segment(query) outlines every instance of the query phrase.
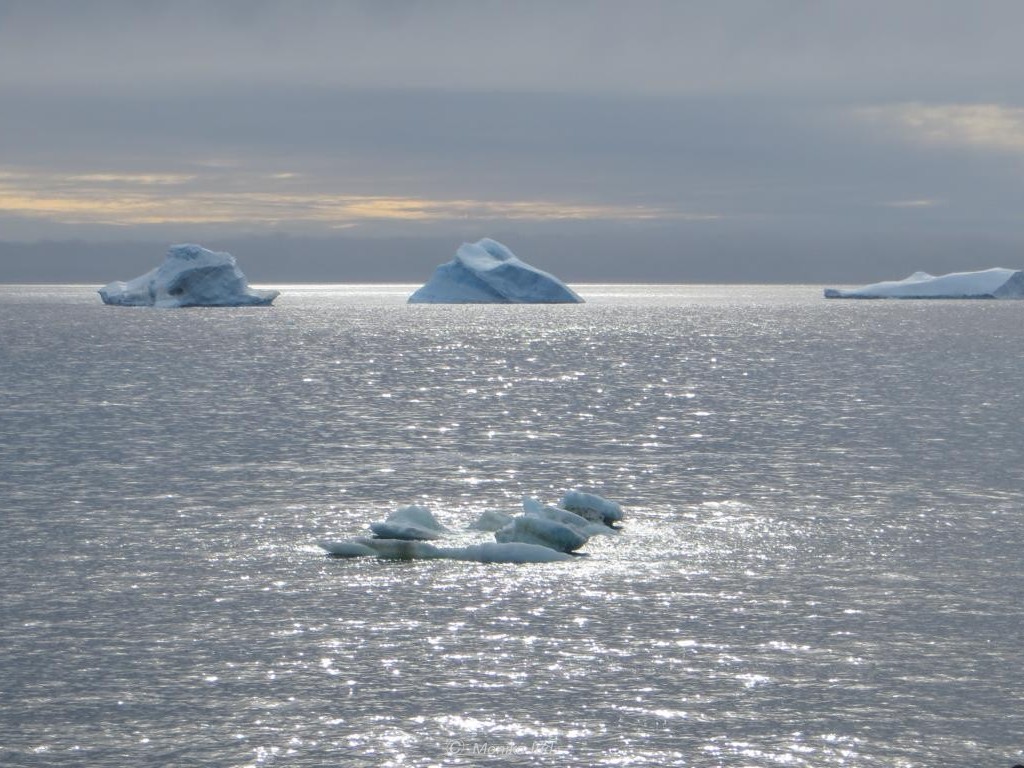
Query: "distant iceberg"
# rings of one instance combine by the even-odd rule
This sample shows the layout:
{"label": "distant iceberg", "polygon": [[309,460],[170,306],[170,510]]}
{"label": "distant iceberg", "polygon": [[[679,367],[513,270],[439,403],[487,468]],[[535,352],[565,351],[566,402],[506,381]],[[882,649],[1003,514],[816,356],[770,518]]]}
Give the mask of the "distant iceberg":
{"label": "distant iceberg", "polygon": [[184,244],[170,247],[162,264],[143,275],[127,282],[115,281],[100,289],[99,293],[105,304],[128,306],[152,306],[164,308],[199,306],[248,306],[269,305],[280,293],[274,290],[258,290],[249,288],[247,279],[237,266],[235,258],[229,253],[211,251],[194,244]]}
{"label": "distant iceberg", "polygon": [[505,246],[494,240],[485,238],[475,243],[464,243],[458,250],[454,259],[437,267],[430,280],[409,297],[409,303],[583,303],[582,299],[557,278],[520,260]]}
{"label": "distant iceberg", "polygon": [[877,283],[850,290],[827,288],[824,292],[825,298],[865,298],[938,299],[1024,299],[1024,271],[1001,268],[995,268],[974,272],[952,273],[936,277],[925,272],[917,272],[902,280]]}

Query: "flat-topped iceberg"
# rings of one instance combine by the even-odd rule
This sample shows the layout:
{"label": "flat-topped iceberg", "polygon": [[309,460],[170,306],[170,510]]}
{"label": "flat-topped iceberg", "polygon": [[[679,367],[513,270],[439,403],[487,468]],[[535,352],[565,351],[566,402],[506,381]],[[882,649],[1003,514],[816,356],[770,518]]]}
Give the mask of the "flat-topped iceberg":
{"label": "flat-topped iceberg", "polygon": [[170,247],[162,264],[141,276],[129,281],[115,281],[100,289],[99,293],[105,304],[128,306],[152,306],[164,308],[199,306],[248,306],[269,305],[280,293],[274,290],[257,290],[249,287],[247,279],[237,266],[235,258],[229,253],[211,251],[194,244],[184,244]]}
{"label": "flat-topped iceberg", "polygon": [[458,250],[454,259],[437,267],[430,280],[409,297],[409,303],[582,303],[582,299],[557,278],[518,259],[507,247],[492,239],[485,238],[475,243],[464,243]]}
{"label": "flat-topped iceberg", "polygon": [[952,273],[936,277],[925,272],[916,272],[903,280],[882,282],[848,290],[829,288],[824,291],[825,298],[892,298],[915,299],[954,299],[969,298],[1002,299],[1006,298],[1017,299],[1024,298],[1024,271],[1001,268],[995,268],[980,271]]}

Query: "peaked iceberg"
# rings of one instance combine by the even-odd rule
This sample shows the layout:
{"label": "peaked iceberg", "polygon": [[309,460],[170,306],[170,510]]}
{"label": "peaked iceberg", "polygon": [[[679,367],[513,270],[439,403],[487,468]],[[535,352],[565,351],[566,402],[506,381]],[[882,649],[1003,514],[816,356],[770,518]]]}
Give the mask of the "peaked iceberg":
{"label": "peaked iceberg", "polygon": [[936,277],[925,272],[916,272],[903,280],[882,282],[848,290],[829,288],[824,291],[825,298],[874,298],[941,299],[978,298],[998,299],[1009,298],[1019,299],[1024,298],[1024,271],[1001,268],[995,268],[974,272],[952,273]]}
{"label": "peaked iceberg", "polygon": [[274,290],[257,290],[249,288],[247,279],[237,266],[235,258],[229,253],[211,251],[194,244],[184,244],[170,247],[162,264],[143,275],[127,282],[115,281],[100,289],[99,293],[105,304],[128,306],[181,307],[198,306],[245,306],[268,305],[280,294]]}
{"label": "peaked iceberg", "polygon": [[458,250],[453,260],[438,266],[428,282],[412,294],[408,303],[582,303],[582,299],[557,278],[518,259],[506,246],[492,239],[484,238],[475,243],[464,243]]}

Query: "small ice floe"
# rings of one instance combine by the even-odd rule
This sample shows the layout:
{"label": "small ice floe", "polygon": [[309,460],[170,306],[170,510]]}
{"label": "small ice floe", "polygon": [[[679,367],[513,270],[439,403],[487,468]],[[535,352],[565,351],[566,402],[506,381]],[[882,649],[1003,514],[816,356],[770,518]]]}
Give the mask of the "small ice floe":
{"label": "small ice floe", "polygon": [[383,539],[395,539],[415,541],[428,541],[440,539],[448,532],[447,528],[437,521],[428,508],[418,505],[409,505],[400,508],[391,514],[385,521],[371,523],[370,527],[375,537]]}
{"label": "small ice floe", "polygon": [[563,496],[559,506],[584,518],[610,526],[622,521],[624,514],[622,507],[617,503],[606,499],[596,494],[575,490],[571,490]]}
{"label": "small ice floe", "polygon": [[543,546],[526,543],[497,543],[491,542],[458,547],[445,548],[419,541],[368,538],[362,537],[339,542],[321,541],[320,546],[334,557],[345,558],[374,556],[380,559],[394,560],[445,559],[486,563],[540,563],[573,560],[571,555]]}
{"label": "small ice floe", "polygon": [[492,532],[499,530],[512,522],[513,516],[498,510],[485,510],[476,521],[472,523],[468,526],[469,530]]}
{"label": "small ice floe", "polygon": [[[621,506],[596,495],[572,491],[563,498],[563,507],[547,505],[531,497],[523,497],[523,513],[517,516],[494,510],[484,511],[468,530],[492,532],[496,541],[459,547],[443,547],[428,543],[442,538],[451,532],[424,506],[413,505],[399,508],[384,521],[369,524],[374,537],[358,537],[341,541],[323,541],[320,546],[333,556],[342,558],[365,557],[393,560],[443,559],[504,563],[531,562],[552,562],[570,559],[594,535],[613,535],[619,532],[610,523],[622,520]],[[573,510],[564,508],[566,500],[573,504]]]}
{"label": "small ice floe", "polygon": [[493,534],[498,542],[506,543],[515,542],[539,545],[558,551],[568,553],[578,550],[586,543],[589,537],[581,534],[569,526],[531,514],[524,514],[514,518],[510,524]]}
{"label": "small ice floe", "polygon": [[573,552],[581,548],[594,535],[612,531],[609,527],[592,522],[575,513],[562,508],[546,505],[530,497],[524,497],[523,504],[524,514],[513,518],[509,524],[494,533],[498,542],[519,542],[535,544],[549,547],[557,551]]}
{"label": "small ice floe", "polygon": [[553,521],[569,527],[588,538],[594,535],[613,535],[619,531],[601,523],[597,523],[564,508],[550,505],[545,505],[532,497],[524,497],[522,503],[525,514],[532,515]]}

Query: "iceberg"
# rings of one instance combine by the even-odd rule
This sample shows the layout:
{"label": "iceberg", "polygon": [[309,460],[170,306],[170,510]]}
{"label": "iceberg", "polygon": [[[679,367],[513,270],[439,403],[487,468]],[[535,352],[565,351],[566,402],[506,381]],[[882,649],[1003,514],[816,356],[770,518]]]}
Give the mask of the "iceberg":
{"label": "iceberg", "polygon": [[847,290],[828,288],[824,290],[824,298],[859,298],[863,299],[886,298],[917,299],[1024,299],[1024,271],[1001,268],[994,268],[980,271],[954,273],[938,276],[919,271],[902,280],[881,282]]}
{"label": "iceberg", "polygon": [[447,530],[443,525],[438,522],[427,507],[416,505],[409,505],[398,509],[382,522],[371,523],[370,527],[374,536],[383,539],[396,539],[412,541],[424,541],[435,540],[443,537]]}
{"label": "iceberg", "polygon": [[475,243],[464,243],[457,251],[454,259],[437,267],[429,281],[410,296],[409,303],[582,303],[582,299],[557,278],[520,260],[506,246],[492,239],[484,238]]}
{"label": "iceberg", "polygon": [[229,253],[211,251],[194,244],[183,244],[170,247],[162,264],[143,275],[129,281],[115,281],[98,290],[104,304],[127,306],[151,306],[165,308],[199,306],[252,306],[269,305],[280,293],[274,290],[257,290],[249,287],[247,279],[237,266],[235,258]]}

